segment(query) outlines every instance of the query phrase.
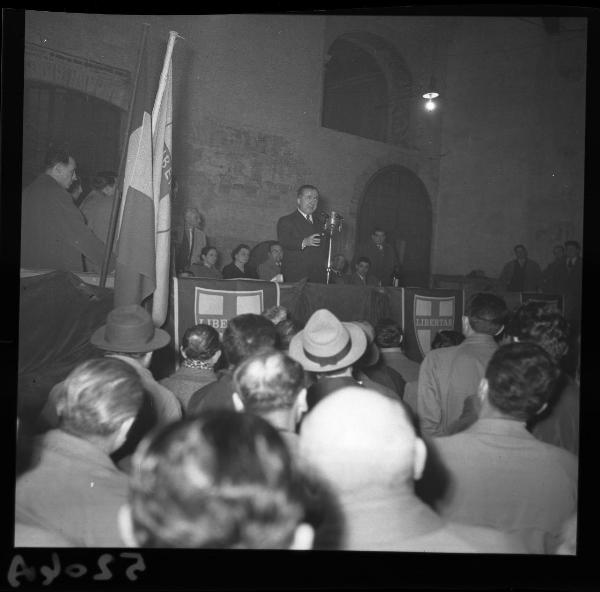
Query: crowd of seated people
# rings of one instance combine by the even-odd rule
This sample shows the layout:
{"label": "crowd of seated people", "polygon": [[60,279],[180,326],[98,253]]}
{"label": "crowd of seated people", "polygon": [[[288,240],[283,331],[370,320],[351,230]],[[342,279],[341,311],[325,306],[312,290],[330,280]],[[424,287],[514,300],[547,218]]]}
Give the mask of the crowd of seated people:
{"label": "crowd of seated people", "polygon": [[[170,376],[157,383],[148,366],[153,352],[169,343],[169,335],[154,327],[150,316],[141,306],[117,307],[90,340],[98,349],[98,356],[79,365],[51,393],[29,445],[19,445],[20,462],[16,488],[15,543],[21,546],[325,549],[465,553],[575,553],[578,461],[578,385],[560,369],[568,327],[560,314],[539,303],[523,305],[509,317],[505,301],[491,293],[476,294],[467,305],[461,335],[444,334],[419,365],[404,354],[402,328],[393,320],[343,322],[327,309],[318,309],[303,326],[285,308],[275,307],[258,314],[242,314],[230,319],[222,337],[209,325],[190,326],[181,340],[179,368]],[[434,497],[428,489],[433,484],[444,486]]]}

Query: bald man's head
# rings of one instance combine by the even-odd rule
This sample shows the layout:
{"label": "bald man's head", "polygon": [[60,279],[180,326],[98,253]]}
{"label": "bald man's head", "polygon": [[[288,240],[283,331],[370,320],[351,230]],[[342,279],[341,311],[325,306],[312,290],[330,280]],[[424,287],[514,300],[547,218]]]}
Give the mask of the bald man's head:
{"label": "bald man's head", "polygon": [[410,484],[422,474],[426,454],[424,443],[416,437],[413,426],[402,404],[371,390],[359,387],[348,387],[327,395],[303,420],[300,437],[300,452],[305,461],[338,490],[353,490],[376,487],[394,487]]}

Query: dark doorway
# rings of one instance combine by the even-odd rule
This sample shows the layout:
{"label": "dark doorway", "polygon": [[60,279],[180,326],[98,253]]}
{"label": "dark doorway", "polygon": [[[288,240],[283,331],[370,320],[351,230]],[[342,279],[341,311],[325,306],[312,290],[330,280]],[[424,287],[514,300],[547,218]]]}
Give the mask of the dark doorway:
{"label": "dark doorway", "polygon": [[124,112],[119,108],[107,102],[89,95],[63,87],[35,81],[26,81],[24,87],[23,132],[23,167],[22,172],[23,186],[29,184],[43,169],[44,158],[50,143],[66,148],[71,152],[77,163],[77,172],[82,182],[84,194],[89,190],[90,178],[99,171],[106,170],[117,171],[119,163],[119,155],[123,116]]}
{"label": "dark doorway", "polygon": [[417,175],[405,167],[393,165],[380,170],[369,181],[362,198],[359,210],[355,246],[368,241],[374,227],[379,227],[386,231],[386,241],[394,246],[401,264],[401,285],[429,287],[432,222],[431,204],[426,188]]}

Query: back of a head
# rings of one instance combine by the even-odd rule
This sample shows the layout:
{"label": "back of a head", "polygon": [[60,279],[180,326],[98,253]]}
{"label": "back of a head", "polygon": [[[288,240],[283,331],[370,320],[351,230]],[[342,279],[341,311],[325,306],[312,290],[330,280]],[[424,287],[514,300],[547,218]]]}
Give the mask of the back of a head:
{"label": "back of a head", "polygon": [[475,332],[494,336],[499,332],[506,321],[508,310],[505,301],[500,297],[491,293],[482,292],[474,295],[471,299],[467,307],[467,314],[471,327]]}
{"label": "back of a head", "polygon": [[219,349],[220,345],[219,333],[213,327],[203,324],[199,324],[187,329],[182,339],[182,348],[187,358],[194,360],[203,361],[209,360]]}
{"label": "back of a head", "polygon": [[533,342],[544,348],[557,364],[567,353],[569,337],[569,326],[567,321],[557,310],[542,302],[528,302],[517,309],[512,316],[508,328],[508,334],[522,342]]}
{"label": "back of a head", "polygon": [[44,166],[45,170],[48,170],[52,168],[57,164],[68,165],[71,156],[69,152],[62,148],[52,147],[45,153]]}
{"label": "back of a head", "polygon": [[294,319],[288,318],[279,322],[275,325],[279,338],[279,345],[282,350],[287,351],[291,340],[297,333],[303,329],[303,324]]}
{"label": "back of a head", "polygon": [[288,308],[281,306],[273,306],[263,311],[262,315],[276,325],[278,323],[288,318]]}
{"label": "back of a head", "polygon": [[112,186],[115,185],[117,176],[114,172],[110,171],[100,171],[92,180],[92,187],[97,190],[101,190],[108,186]]}
{"label": "back of a head", "polygon": [[377,324],[375,328],[375,341],[378,346],[382,348],[396,348],[400,347],[403,339],[403,332],[401,327],[397,322],[392,319],[386,319],[381,319]]}
{"label": "back of a head", "polygon": [[135,417],[142,403],[143,387],[137,371],[124,361],[114,358],[107,357],[89,360],[76,367],[65,380],[57,406],[61,429],[83,438],[95,436],[106,437],[116,432],[125,421]]}
{"label": "back of a head", "polygon": [[260,315],[249,313],[236,316],[230,320],[228,325],[224,332],[222,341],[224,352],[228,362],[232,366],[237,366],[240,362],[263,349],[275,348],[278,340],[277,332],[272,322]]}
{"label": "back of a head", "polygon": [[493,355],[488,364],[485,375],[488,383],[488,401],[492,406],[506,415],[520,421],[528,421],[551,399],[557,387],[560,374],[558,367],[546,351],[537,344],[526,342],[522,343],[513,343],[501,346]]}
{"label": "back of a head", "polygon": [[320,474],[336,491],[358,493],[376,488],[398,488],[412,482],[414,474],[414,453],[416,438],[413,426],[401,403],[368,389],[356,386],[343,388],[328,395],[303,419],[300,436],[300,454],[307,464]]}
{"label": "back of a head", "polygon": [[141,547],[200,548],[289,548],[297,524],[302,520],[304,511],[296,493],[296,482],[288,450],[278,432],[263,419],[255,415],[224,410],[209,410],[193,418],[174,423],[143,441],[134,458],[134,469],[130,486],[130,505],[134,536]]}
{"label": "back of a head", "polygon": [[442,330],[437,333],[431,343],[431,349],[436,349],[440,348],[453,346],[458,345],[464,341],[464,335],[457,331],[446,330]]}
{"label": "back of a head", "polygon": [[290,410],[293,406],[297,396],[304,386],[304,372],[302,366],[297,362],[281,352],[277,351],[267,351],[252,356],[240,364],[234,373],[233,380],[235,390],[241,398],[245,407],[248,411],[260,414],[278,410]]}

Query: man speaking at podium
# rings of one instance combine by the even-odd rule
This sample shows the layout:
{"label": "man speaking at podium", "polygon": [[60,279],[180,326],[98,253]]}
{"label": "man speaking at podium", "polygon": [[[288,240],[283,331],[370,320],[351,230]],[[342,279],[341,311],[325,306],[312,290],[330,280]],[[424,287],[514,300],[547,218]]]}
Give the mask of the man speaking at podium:
{"label": "man speaking at podium", "polygon": [[321,235],[321,227],[313,217],[317,208],[319,196],[317,188],[311,185],[302,185],[297,192],[297,201],[298,207],[296,211],[279,219],[277,226],[278,241],[283,246],[284,254],[282,265],[282,272],[286,282],[295,282],[305,278],[314,283],[324,283],[326,276],[326,259],[327,255],[326,242]]}

